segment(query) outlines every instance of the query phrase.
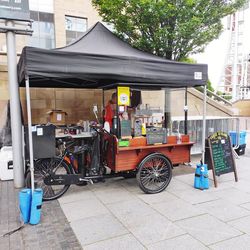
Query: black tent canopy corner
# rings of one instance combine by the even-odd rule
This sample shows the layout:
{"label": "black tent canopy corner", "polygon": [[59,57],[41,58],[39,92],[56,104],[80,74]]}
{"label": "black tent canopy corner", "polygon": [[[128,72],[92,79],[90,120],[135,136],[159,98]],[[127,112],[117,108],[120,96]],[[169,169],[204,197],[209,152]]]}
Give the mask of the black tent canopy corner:
{"label": "black tent canopy corner", "polygon": [[173,88],[192,87],[206,85],[208,78],[207,65],[203,64],[190,64],[172,61],[141,51],[132,47],[127,43],[121,40],[103,25],[102,23],[98,22],[81,37],[76,41],[65,47],[50,50],[31,47],[24,47],[18,64],[18,75],[19,83],[21,87],[25,86],[25,76],[29,77],[30,87],[39,87],[78,88],[105,88],[124,84],[132,87],[155,88]]}

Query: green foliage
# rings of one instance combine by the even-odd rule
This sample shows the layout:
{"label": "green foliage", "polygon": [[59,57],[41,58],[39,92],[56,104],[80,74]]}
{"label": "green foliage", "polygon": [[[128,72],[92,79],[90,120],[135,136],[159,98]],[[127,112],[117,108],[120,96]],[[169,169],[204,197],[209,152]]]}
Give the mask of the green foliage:
{"label": "green foliage", "polygon": [[127,41],[133,46],[142,50],[164,57],[168,59],[179,60],[186,58],[192,53],[193,54],[202,52],[208,43],[217,38],[223,29],[221,18],[233,13],[244,5],[247,0],[155,0],[92,0],[94,6],[96,7],[104,21],[113,24],[118,36]]}
{"label": "green foliage", "polygon": [[227,95],[227,94],[220,91],[217,91],[216,94],[220,96],[226,100],[230,100],[229,101],[233,98],[232,97],[231,95]]}
{"label": "green foliage", "polygon": [[207,89],[212,92],[214,92],[215,91],[213,87],[212,88],[212,84],[210,80],[208,80],[207,83]]}

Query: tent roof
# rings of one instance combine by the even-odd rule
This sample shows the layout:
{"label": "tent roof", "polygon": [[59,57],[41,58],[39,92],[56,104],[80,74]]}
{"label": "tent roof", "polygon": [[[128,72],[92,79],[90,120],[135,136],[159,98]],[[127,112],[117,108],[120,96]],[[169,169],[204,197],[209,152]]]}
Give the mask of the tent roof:
{"label": "tent roof", "polygon": [[102,24],[98,22],[79,39],[67,46],[60,48],[49,50],[30,47],[24,47],[18,65],[18,74],[20,86],[25,86],[25,76],[29,77],[31,87],[93,88],[105,88],[120,85],[127,85],[133,87],[153,88],[170,87],[176,88],[181,87],[190,87],[194,86],[205,85],[207,81],[207,65],[199,64],[189,64],[172,61],[141,51],[132,47],[127,43],[120,39],[110,31]]}

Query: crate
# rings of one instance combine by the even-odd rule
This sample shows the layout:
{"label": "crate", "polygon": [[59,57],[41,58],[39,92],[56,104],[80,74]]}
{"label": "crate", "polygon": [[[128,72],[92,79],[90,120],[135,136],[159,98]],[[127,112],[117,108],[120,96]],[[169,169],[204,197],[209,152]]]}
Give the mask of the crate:
{"label": "crate", "polygon": [[130,143],[129,144],[129,140],[119,140],[118,145],[120,147],[129,147]]}
{"label": "crate", "polygon": [[160,143],[165,144],[167,143],[167,132],[166,128],[147,128],[147,135],[146,133],[147,143],[149,145],[156,144]]}
{"label": "crate", "polygon": [[167,143],[170,144],[177,144],[177,136],[168,136],[167,139]]}
{"label": "crate", "polygon": [[145,146],[147,145],[147,141],[146,137],[142,137],[143,136],[139,137],[135,137],[131,139],[130,140],[130,146]]}
{"label": "crate", "polygon": [[181,135],[181,142],[186,142],[186,143],[190,141],[189,136],[190,135]]}

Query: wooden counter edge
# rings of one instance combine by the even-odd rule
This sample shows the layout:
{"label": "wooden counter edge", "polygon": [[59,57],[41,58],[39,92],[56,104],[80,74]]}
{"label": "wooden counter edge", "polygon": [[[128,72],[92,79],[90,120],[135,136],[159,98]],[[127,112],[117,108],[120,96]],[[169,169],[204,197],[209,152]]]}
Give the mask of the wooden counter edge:
{"label": "wooden counter edge", "polygon": [[196,143],[192,142],[183,142],[185,143],[175,144],[166,144],[150,145],[142,146],[122,147],[118,147],[118,151],[126,151],[142,149],[160,148],[174,147],[185,146],[192,146]]}

